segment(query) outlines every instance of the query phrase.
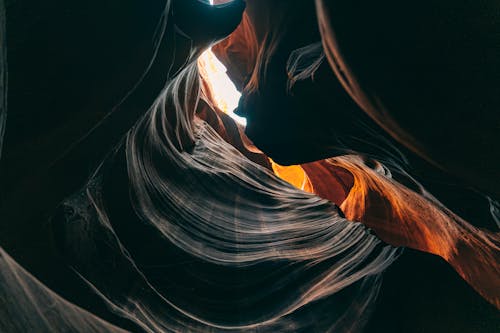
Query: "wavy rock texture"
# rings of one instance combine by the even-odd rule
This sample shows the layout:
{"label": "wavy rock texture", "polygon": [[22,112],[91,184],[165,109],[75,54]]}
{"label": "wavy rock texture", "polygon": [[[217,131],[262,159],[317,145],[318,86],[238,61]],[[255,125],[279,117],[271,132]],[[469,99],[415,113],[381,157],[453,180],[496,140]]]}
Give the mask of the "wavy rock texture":
{"label": "wavy rock texture", "polygon": [[[0,248],[0,332],[251,332],[466,331],[491,332],[500,321],[497,310],[481,298],[500,308],[499,227],[499,212],[495,194],[464,206],[470,195],[446,205],[430,194],[421,177],[413,177],[417,160],[404,145],[446,168],[454,158],[439,161],[424,149],[430,142],[416,140],[420,131],[400,121],[392,97],[359,65],[373,54],[353,51],[347,37],[351,29],[358,37],[350,6],[340,1],[253,0],[239,1],[216,7],[194,0],[113,3],[105,2],[96,13],[93,4],[37,4],[28,0],[9,3],[7,32],[15,36],[8,41],[8,67],[2,52],[0,121],[5,123],[6,73],[13,74],[2,167],[1,243],[17,261]],[[201,51],[228,34],[241,22],[234,32],[213,48],[243,95],[237,112],[248,117],[246,130],[218,108],[210,84],[200,75],[196,60]],[[496,188],[494,174],[474,178],[465,172],[459,189],[470,183],[487,190]],[[387,27],[385,23],[363,35],[369,52],[374,34]],[[481,87],[471,92],[468,107],[481,95]],[[437,305],[433,303],[441,289],[449,291]],[[413,140],[406,140],[397,130],[404,127]],[[461,141],[479,132],[465,129]],[[387,44],[376,60],[391,54]],[[401,63],[388,63],[390,74]],[[437,141],[437,152],[450,143]],[[496,101],[485,87],[486,101]],[[27,13],[24,21],[14,19],[21,13]],[[483,297],[477,296],[459,275]],[[423,44],[423,52],[435,44]]]}

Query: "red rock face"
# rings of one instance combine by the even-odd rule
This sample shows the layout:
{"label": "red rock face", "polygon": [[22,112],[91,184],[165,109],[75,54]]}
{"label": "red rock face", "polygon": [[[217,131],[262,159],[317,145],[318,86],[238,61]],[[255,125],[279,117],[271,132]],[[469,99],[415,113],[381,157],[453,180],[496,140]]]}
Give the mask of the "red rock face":
{"label": "red rock face", "polygon": [[[500,18],[494,14],[498,12],[498,3],[493,1],[471,2],[446,7],[429,2],[420,4],[410,13],[390,1],[379,4],[366,4],[368,9],[360,20],[357,6],[344,1],[332,2],[317,1],[317,10],[322,41],[325,46],[326,56],[337,79],[329,78],[326,84],[321,82],[321,67],[315,95],[306,96],[312,101],[322,99],[326,95],[337,96],[339,88],[382,128],[400,143],[441,168],[480,189],[496,196],[500,187],[500,175],[494,167],[500,160],[495,144],[500,141],[498,128],[500,121],[497,110],[500,102],[496,88],[499,84],[498,63],[498,33]],[[307,42],[300,42],[299,30],[307,32],[312,43],[319,35],[313,13],[307,12],[311,6],[291,4],[279,1],[249,1],[244,21],[231,36],[214,48],[217,55],[228,67],[230,76],[244,92],[242,104],[253,119],[249,124],[248,134],[269,154],[290,163],[301,158],[312,160],[325,157],[326,146],[334,144],[326,139],[310,134],[326,132],[322,124],[335,121],[328,114],[354,113],[358,110],[339,97],[335,104],[322,101],[323,111],[316,104],[313,116],[310,108],[294,111],[285,102],[287,98],[277,96],[286,79],[279,83],[276,78],[285,73],[272,70],[285,64],[277,61],[281,52],[288,48],[288,53],[296,47],[304,46]],[[278,137],[266,138],[265,125],[276,122],[271,114],[279,114],[282,107],[290,120],[281,123],[293,136],[285,128]],[[278,140],[285,137],[291,142],[293,138],[317,149],[311,156],[295,151],[295,157]],[[300,30],[282,29],[278,25],[285,20],[283,12],[291,22],[300,22]],[[264,94],[271,89],[279,103],[266,111],[269,97]],[[441,17],[451,17],[444,22]]]}
{"label": "red rock face", "polygon": [[[276,174],[292,184],[309,183],[304,189],[335,203],[341,208],[347,219],[361,222],[374,230],[378,237],[391,245],[408,247],[440,256],[452,265],[454,269],[484,297],[496,306],[500,308],[500,295],[497,288],[499,282],[499,255],[500,235],[476,228],[452,212],[429,194],[417,183],[417,187],[410,188],[393,179],[383,165],[376,161],[368,163],[359,156],[347,155],[324,160],[303,164],[302,169],[305,173],[281,170],[273,167]],[[250,153],[243,142],[249,142],[245,135],[228,116],[220,112],[218,116],[210,116],[211,112],[206,109],[199,115],[211,123],[221,136],[248,157],[264,166],[269,167],[269,163],[265,155]],[[219,117],[225,118],[225,124],[222,124]],[[415,182],[409,175],[407,181]]]}
{"label": "red rock face", "polygon": [[[341,157],[325,160],[325,151],[321,149],[335,143],[317,140],[302,134],[321,130],[325,119],[302,105],[301,111],[310,120],[294,123],[290,109],[274,118],[289,97],[281,97],[282,104],[270,104],[269,100],[277,97],[281,82],[277,84],[273,66],[284,67],[278,60],[280,52],[294,44],[276,27],[283,18],[277,13],[274,21],[269,19],[275,12],[286,12],[292,18],[302,8],[290,6],[278,1],[271,3],[250,0],[241,25],[228,38],[215,46],[214,51],[227,66],[229,75],[243,91],[243,105],[247,102],[250,131],[246,133],[268,155],[291,164],[306,160],[320,160],[302,165],[316,194],[338,204],[349,219],[362,222],[374,229],[378,236],[390,244],[409,247],[438,255],[450,262],[457,271],[486,298],[499,307],[500,295],[494,290],[499,284],[499,236],[476,228],[453,213],[421,189],[411,189],[366,166],[363,161],[352,157]],[[454,29],[460,29],[453,20],[445,24],[447,30],[430,37],[430,27],[438,21],[431,21],[426,30],[417,30],[403,23],[403,31],[374,23],[376,30],[356,29],[357,20],[353,18],[358,9],[339,1],[337,11],[333,11],[335,4],[316,1],[321,34],[327,57],[336,78],[318,82],[314,87],[324,95],[334,93],[333,87],[346,91],[355,103],[392,136],[415,152],[473,184],[496,193],[499,183],[499,174],[491,168],[500,160],[494,145],[500,140],[495,138],[499,132],[494,130],[499,118],[493,110],[498,104],[498,94],[491,94],[492,75],[487,74],[476,87],[472,85],[475,77],[469,70],[450,72],[455,60],[471,53],[470,47],[455,41],[446,44],[443,40]],[[378,39],[375,31],[379,31],[379,35],[410,36],[415,39],[413,44],[395,45],[389,44],[399,39]],[[372,13],[377,12],[384,17],[382,10],[386,4],[374,5],[378,10],[364,12],[373,20],[380,20]],[[484,43],[485,36],[474,40],[494,53],[492,41]],[[341,113],[346,111],[345,104],[337,103],[337,121],[342,123]],[[461,76],[460,80],[451,83],[439,83],[443,89],[436,89],[439,80],[449,80],[455,75]],[[487,108],[480,112],[477,121],[470,121],[476,113],[473,100],[478,108]],[[477,273],[477,268],[487,262],[497,264],[484,266],[484,273]],[[476,26],[473,33],[487,30],[486,23],[482,27]],[[465,91],[458,99],[455,93],[460,89]],[[468,103],[457,103],[460,98],[468,98]],[[470,252],[478,255],[472,264]],[[275,128],[274,136],[269,136],[269,128]],[[302,145],[309,148],[308,155],[301,149]],[[488,71],[489,64],[483,63],[483,69]],[[343,122],[351,130],[356,130],[347,122]],[[436,91],[432,96],[425,89]],[[330,149],[330,156],[339,154]],[[445,68],[450,77],[443,76]],[[334,85],[337,79],[342,88]],[[269,90],[277,94],[265,95]],[[382,35],[378,29],[387,29]],[[417,68],[429,66],[425,71]],[[302,29],[312,29],[305,24]],[[379,65],[373,62],[382,59]],[[488,14],[475,12],[479,16]],[[464,48],[461,52],[451,51]],[[300,86],[295,93],[300,93]]]}

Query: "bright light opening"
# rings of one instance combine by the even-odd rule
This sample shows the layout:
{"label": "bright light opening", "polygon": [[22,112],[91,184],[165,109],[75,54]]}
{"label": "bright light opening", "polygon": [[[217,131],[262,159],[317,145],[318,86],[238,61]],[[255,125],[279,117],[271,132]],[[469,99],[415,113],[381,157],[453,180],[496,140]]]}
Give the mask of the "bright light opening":
{"label": "bright light opening", "polygon": [[[200,73],[210,89],[215,106],[235,120],[240,125],[246,126],[247,122],[245,118],[237,116],[234,112],[238,105],[241,94],[237,89],[227,74],[227,69],[217,58],[211,49],[207,49],[198,59],[198,65]],[[216,0],[208,0],[209,4],[213,6],[215,1]],[[218,1],[220,4],[222,1]]]}
{"label": "bright light opening", "polygon": [[234,1],[232,0],[208,0],[208,1],[210,5],[220,4],[224,4]]}
{"label": "bright light opening", "polygon": [[[227,74],[227,68],[217,58],[211,49],[207,49],[198,59],[198,66],[201,75],[209,87],[212,97],[212,101],[218,109],[225,113],[235,120],[240,125],[246,126],[247,122],[245,118],[237,116],[234,112],[238,106],[241,94],[236,87]],[[296,187],[308,192],[314,193],[313,187],[309,178],[304,170],[300,165],[282,166],[269,159],[271,163],[274,173],[278,176]],[[209,0],[210,5],[214,5],[214,0]]]}
{"label": "bright light opening", "polygon": [[200,73],[207,83],[212,94],[213,101],[218,108],[232,118],[238,123],[246,127],[246,119],[242,117],[237,116],[234,112],[238,105],[241,94],[236,88],[234,84],[228,76],[226,67],[219,61],[211,49],[207,49],[198,59],[198,66],[200,70]]}
{"label": "bright light opening", "polygon": [[[217,58],[211,49],[207,49],[198,59],[198,68],[203,79],[206,83],[211,93],[212,101],[218,109],[227,114],[239,124],[245,127],[247,122],[245,118],[237,116],[234,112],[238,105],[241,94],[237,89],[227,74],[227,69]],[[273,171],[278,176],[296,187],[308,192],[315,193],[311,181],[302,167],[298,165],[290,166],[280,166],[270,159]],[[213,0],[209,3],[213,5]]]}

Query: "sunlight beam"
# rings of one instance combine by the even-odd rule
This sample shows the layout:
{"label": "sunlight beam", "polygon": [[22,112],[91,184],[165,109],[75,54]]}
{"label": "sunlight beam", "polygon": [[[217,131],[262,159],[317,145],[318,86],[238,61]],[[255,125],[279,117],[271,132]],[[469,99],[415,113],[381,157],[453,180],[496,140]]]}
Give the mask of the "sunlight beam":
{"label": "sunlight beam", "polygon": [[236,88],[234,84],[228,76],[226,67],[219,61],[211,49],[207,49],[198,59],[198,65],[202,76],[209,86],[215,105],[222,111],[227,114],[238,123],[246,127],[246,119],[242,117],[237,116],[234,112],[238,105],[241,94]]}

